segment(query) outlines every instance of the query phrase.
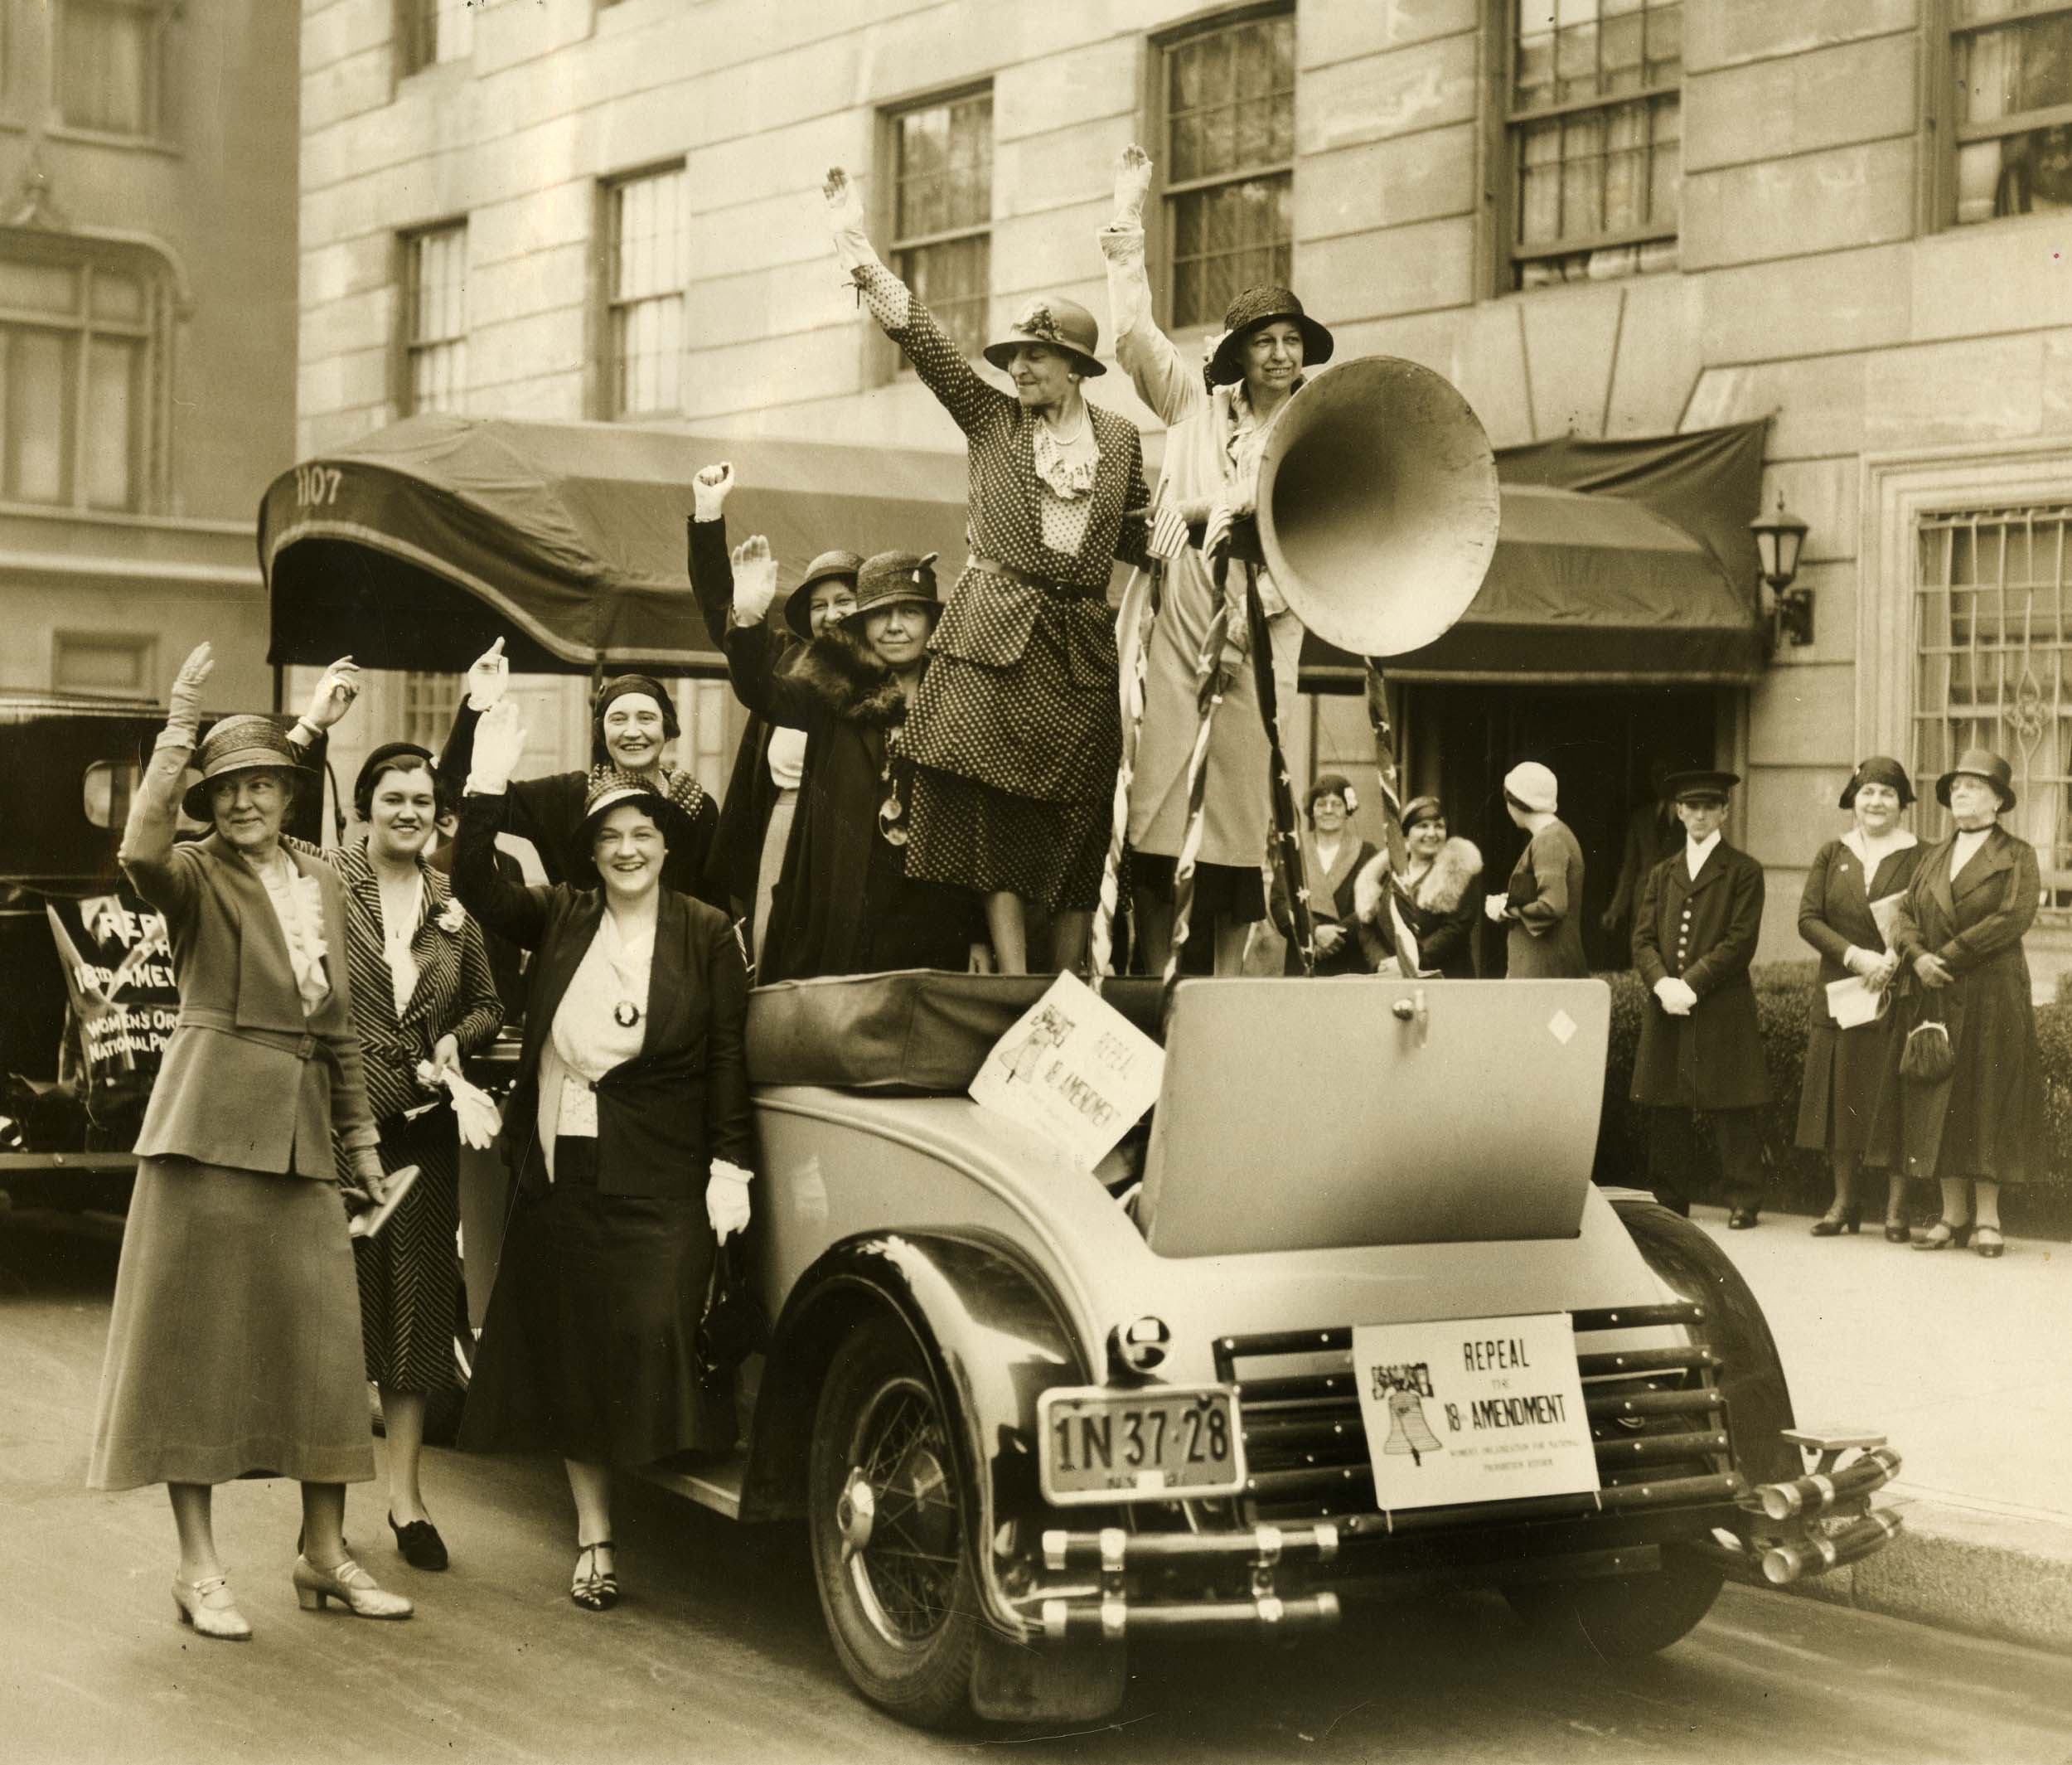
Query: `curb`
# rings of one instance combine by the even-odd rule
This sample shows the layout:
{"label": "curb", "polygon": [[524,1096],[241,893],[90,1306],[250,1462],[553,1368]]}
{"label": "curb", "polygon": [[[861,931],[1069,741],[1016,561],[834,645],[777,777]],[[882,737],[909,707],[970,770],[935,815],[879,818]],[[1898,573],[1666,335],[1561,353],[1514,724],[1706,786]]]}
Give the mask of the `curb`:
{"label": "curb", "polygon": [[1795,1594],[1984,1637],[2072,1656],[2072,1520],[2028,1510],[1957,1501],[1895,1484],[1880,1492],[1879,1504],[1900,1513],[1905,1530],[1886,1549],[1863,1560],[1793,1587]]}

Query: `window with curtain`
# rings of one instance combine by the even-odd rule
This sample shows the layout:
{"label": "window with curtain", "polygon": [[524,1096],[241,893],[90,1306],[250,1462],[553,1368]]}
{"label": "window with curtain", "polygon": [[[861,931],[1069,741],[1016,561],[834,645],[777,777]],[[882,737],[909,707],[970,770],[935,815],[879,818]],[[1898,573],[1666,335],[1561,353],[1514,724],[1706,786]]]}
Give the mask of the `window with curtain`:
{"label": "window with curtain", "polygon": [[2036,0],[1947,0],[1949,15],[1953,153],[1953,220],[1959,224],[2072,208],[2072,3]]}
{"label": "window with curtain", "polygon": [[890,116],[893,170],[892,262],[893,269],[968,356],[984,345],[990,290],[993,118],[990,89],[904,110]]}
{"label": "window with curtain", "polygon": [[1295,17],[1285,12],[1218,22],[1161,44],[1162,152],[1170,318],[1174,328],[1220,325],[1232,297],[1260,283],[1285,285],[1291,278],[1295,76]]}
{"label": "window with curtain", "polygon": [[685,292],[688,274],[685,173],[681,165],[614,181],[606,187],[609,257],[607,267],[608,415],[616,417],[679,412],[682,407],[681,376]]}
{"label": "window with curtain", "polygon": [[55,109],[66,128],[150,139],[164,134],[164,62],[171,8],[166,0],[61,0],[53,10]]}
{"label": "window with curtain", "polygon": [[1498,0],[1504,26],[1505,135],[1510,168],[1508,287],[1527,289],[1571,280],[1598,280],[1675,266],[1681,181],[1682,0]]}
{"label": "window with curtain", "polygon": [[1949,817],[1934,804],[1932,784],[1965,747],[1982,746],[2004,755],[2011,766],[2017,804],[2002,822],[2036,846],[2042,869],[2046,909],[2072,911],[2072,506],[2045,505],[1935,514],[1920,521],[1915,601],[1912,773],[1924,800],[1918,829],[1928,839],[1949,832]]}
{"label": "window with curtain", "polygon": [[0,501],[108,511],[133,511],[144,507],[152,393],[160,361],[158,278],[130,255],[104,258],[70,242],[28,235],[0,238]]}
{"label": "window with curtain", "polygon": [[415,72],[439,63],[463,59],[472,55],[473,45],[474,0],[399,0],[398,31],[404,73]]}
{"label": "window with curtain", "polygon": [[467,333],[465,302],[467,233],[464,221],[404,235],[405,280],[405,371],[402,399],[403,415],[424,411],[457,411],[464,408],[467,384]]}

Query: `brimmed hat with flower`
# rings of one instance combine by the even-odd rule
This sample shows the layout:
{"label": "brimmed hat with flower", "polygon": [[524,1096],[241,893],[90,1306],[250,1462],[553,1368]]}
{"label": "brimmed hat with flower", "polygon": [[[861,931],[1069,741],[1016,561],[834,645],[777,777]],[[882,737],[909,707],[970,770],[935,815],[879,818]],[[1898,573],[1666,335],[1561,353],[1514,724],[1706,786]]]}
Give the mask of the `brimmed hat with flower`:
{"label": "brimmed hat with flower", "polygon": [[1096,354],[1100,329],[1093,313],[1080,303],[1059,296],[1045,296],[1025,305],[1005,333],[985,345],[981,353],[993,366],[1006,371],[1015,349],[1034,344],[1047,346],[1071,357],[1078,371],[1090,378],[1106,372]]}
{"label": "brimmed hat with flower", "polygon": [[937,580],[932,566],[939,554],[922,555],[903,550],[889,550],[876,554],[864,562],[857,575],[857,602],[852,616],[860,620],[867,613],[891,604],[918,604],[939,611],[940,604]]}
{"label": "brimmed hat with flower", "polygon": [[1357,812],[1358,799],[1353,785],[1343,775],[1333,772],[1319,774],[1310,787],[1305,800],[1305,811],[1313,817],[1318,798],[1326,795],[1336,795],[1340,798],[1348,815]]}

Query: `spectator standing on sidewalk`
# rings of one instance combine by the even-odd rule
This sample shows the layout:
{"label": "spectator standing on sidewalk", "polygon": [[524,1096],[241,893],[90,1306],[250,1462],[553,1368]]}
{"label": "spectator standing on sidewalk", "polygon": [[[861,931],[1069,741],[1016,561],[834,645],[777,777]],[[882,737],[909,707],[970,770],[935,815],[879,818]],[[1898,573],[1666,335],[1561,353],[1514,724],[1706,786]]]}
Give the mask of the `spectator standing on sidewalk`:
{"label": "spectator standing on sidewalk", "polygon": [[[1920,842],[1899,821],[1915,797],[1905,767],[1895,759],[1878,755],[1859,763],[1841,797],[1839,807],[1854,814],[1852,831],[1822,846],[1807,876],[1798,918],[1800,935],[1822,958],[1812,998],[1796,1145],[1825,1155],[1833,1173],[1833,1202],[1811,1231],[1822,1237],[1858,1230],[1861,1210],[1857,1185],[1892,1036],[1890,985],[1900,964],[1882,930],[1921,859]],[[1828,988],[1853,976],[1881,999],[1877,1017],[1845,1028],[1833,1015]],[[1905,1179],[1895,1171],[1888,1180],[1885,1229],[1887,1240],[1904,1244],[1910,1235],[1905,1220]]]}
{"label": "spectator standing on sidewalk", "polygon": [[1736,774],[1721,770],[1674,773],[1668,781],[1687,837],[1686,847],[1654,867],[1644,886],[1632,938],[1634,965],[1652,994],[1645,1006],[1630,1098],[1651,1110],[1648,1157],[1651,1186],[1662,1205],[1687,1215],[1689,1174],[1697,1161],[1697,1116],[1711,1115],[1728,1183],[1731,1229],[1745,1229],[1757,1224],[1763,1194],[1760,1113],[1769,1093],[1750,968],[1760,933],[1765,896],[1763,870],[1755,859],[1726,843],[1721,832]]}
{"label": "spectator standing on sidewalk", "polygon": [[1577,978],[1589,972],[1581,935],[1585,858],[1573,832],[1557,818],[1558,782],[1552,770],[1538,763],[1527,760],[1512,768],[1503,780],[1504,802],[1513,824],[1529,833],[1529,842],[1513,870],[1505,895],[1487,896],[1486,913],[1492,923],[1508,924],[1507,972],[1509,978]]}

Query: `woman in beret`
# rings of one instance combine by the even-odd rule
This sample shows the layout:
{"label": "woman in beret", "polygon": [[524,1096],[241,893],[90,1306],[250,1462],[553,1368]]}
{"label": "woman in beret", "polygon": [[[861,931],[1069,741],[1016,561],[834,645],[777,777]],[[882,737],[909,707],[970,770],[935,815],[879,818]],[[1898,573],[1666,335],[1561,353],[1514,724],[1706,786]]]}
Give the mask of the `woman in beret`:
{"label": "woman in beret", "polygon": [[1558,817],[1558,780],[1545,764],[1527,760],[1513,767],[1503,778],[1504,801],[1512,822],[1528,835],[1528,842],[1514,866],[1504,895],[1487,895],[1485,911],[1492,922],[1507,925],[1507,973],[1509,978],[1581,978],[1589,972],[1581,933],[1585,861],[1573,832]]}
{"label": "woman in beret", "polygon": [[[1892,1038],[1890,988],[1900,962],[1884,934],[1921,858],[1919,841],[1900,821],[1915,798],[1904,765],[1890,757],[1873,756],[1857,765],[1839,801],[1854,816],[1852,830],[1821,846],[1807,875],[1798,914],[1799,934],[1820,956],[1813,1001],[1795,1144],[1827,1156],[1835,1183],[1832,1203],[1811,1230],[1823,1238],[1859,1229],[1858,1176]],[[1828,987],[1854,976],[1881,998],[1876,1017],[1845,1028],[1832,1015]],[[1887,1183],[1885,1232],[1888,1241],[1906,1243],[1905,1176],[1895,1172]]]}

